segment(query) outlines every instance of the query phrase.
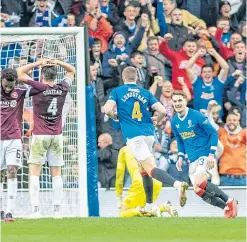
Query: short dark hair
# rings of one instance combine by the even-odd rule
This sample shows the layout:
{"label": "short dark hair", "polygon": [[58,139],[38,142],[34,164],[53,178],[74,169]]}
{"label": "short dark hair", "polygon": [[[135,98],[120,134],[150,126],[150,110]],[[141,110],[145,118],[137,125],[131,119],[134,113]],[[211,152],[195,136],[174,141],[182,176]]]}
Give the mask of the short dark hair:
{"label": "short dark hair", "polygon": [[1,82],[4,78],[5,79],[10,82],[13,82],[18,80],[18,75],[16,70],[12,68],[8,68],[4,69],[1,73]]}
{"label": "short dark hair", "polygon": [[46,80],[50,80],[54,81],[56,78],[57,73],[56,68],[55,66],[44,66],[41,71],[41,75],[45,75],[44,76]]}
{"label": "short dark hair", "polygon": [[192,42],[197,43],[197,39],[193,37],[190,36],[186,39],[185,40],[183,44],[184,45],[188,42]]}
{"label": "short dark hair", "polygon": [[181,90],[174,90],[173,94],[172,92],[172,97],[175,96],[179,96],[177,95],[183,96],[187,101],[187,96],[185,92]]}
{"label": "short dark hair", "polygon": [[92,44],[92,46],[96,44],[98,44],[102,45],[102,41],[100,39],[96,38],[95,38]]}
{"label": "short dark hair", "polygon": [[213,71],[214,71],[214,67],[210,64],[206,64],[202,66],[202,70],[205,68],[211,68],[212,70]]}
{"label": "short dark hair", "polygon": [[130,58],[133,58],[138,55],[144,56],[143,52],[136,50],[132,52],[131,51]]}
{"label": "short dark hair", "polygon": [[216,24],[217,26],[219,22],[222,21],[226,21],[230,22],[230,19],[224,16],[220,17],[219,19],[217,19]]}

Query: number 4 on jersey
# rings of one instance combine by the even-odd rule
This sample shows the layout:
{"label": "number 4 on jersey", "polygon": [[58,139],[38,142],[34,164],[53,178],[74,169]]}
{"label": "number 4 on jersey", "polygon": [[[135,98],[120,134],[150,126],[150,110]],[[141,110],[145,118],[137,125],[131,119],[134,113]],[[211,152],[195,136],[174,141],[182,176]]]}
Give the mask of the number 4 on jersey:
{"label": "number 4 on jersey", "polygon": [[142,120],[142,116],[143,116],[140,110],[140,105],[138,101],[137,100],[134,104],[133,110],[132,113],[132,119],[138,119],[136,120],[140,121]]}
{"label": "number 4 on jersey", "polygon": [[54,116],[55,116],[58,110],[57,107],[57,98],[53,98],[47,110],[47,113],[52,114]]}

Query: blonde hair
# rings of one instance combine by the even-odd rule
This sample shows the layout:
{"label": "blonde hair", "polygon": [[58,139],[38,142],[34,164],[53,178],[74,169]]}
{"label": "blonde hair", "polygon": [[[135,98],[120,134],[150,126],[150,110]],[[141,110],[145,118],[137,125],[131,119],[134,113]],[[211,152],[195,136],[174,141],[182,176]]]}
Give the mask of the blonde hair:
{"label": "blonde hair", "polygon": [[174,96],[178,96],[179,95],[186,99],[187,101],[187,97],[184,91],[180,90],[174,90],[173,94],[172,92],[172,98]]}
{"label": "blonde hair", "polygon": [[136,68],[129,66],[130,67],[126,67],[123,71],[122,74],[122,78],[124,82],[136,82],[137,80],[137,72]]}

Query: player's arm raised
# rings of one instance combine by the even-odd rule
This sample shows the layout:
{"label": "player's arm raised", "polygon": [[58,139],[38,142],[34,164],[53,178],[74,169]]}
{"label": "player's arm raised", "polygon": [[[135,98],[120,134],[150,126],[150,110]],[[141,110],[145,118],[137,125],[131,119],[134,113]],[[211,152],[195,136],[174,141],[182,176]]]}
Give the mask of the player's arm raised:
{"label": "player's arm raised", "polygon": [[28,84],[27,82],[32,79],[28,74],[33,68],[40,66],[44,63],[44,60],[38,60],[40,61],[36,61],[36,62],[25,65],[17,69],[18,76],[18,80],[23,82],[24,83]]}
{"label": "player's arm raised", "polygon": [[25,96],[27,97],[32,96],[38,94],[43,91],[45,91],[47,87],[45,84],[35,81],[33,81],[29,75],[27,73],[34,68],[39,66],[42,65],[43,61],[39,60],[41,61],[39,61],[25,65],[21,67],[17,70],[18,78],[18,80],[26,84],[32,86],[28,88]]}
{"label": "player's arm raised", "polygon": [[73,81],[74,79],[75,71],[76,71],[75,67],[70,64],[64,62],[59,60],[55,60],[55,64],[60,66],[64,68],[67,73],[66,73],[65,77],[67,77]]}

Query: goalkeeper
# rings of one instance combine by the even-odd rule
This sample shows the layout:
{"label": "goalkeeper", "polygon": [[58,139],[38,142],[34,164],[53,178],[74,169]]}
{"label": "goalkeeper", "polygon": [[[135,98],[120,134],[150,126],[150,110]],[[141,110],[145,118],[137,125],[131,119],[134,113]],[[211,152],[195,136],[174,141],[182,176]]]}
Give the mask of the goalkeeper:
{"label": "goalkeeper", "polygon": [[[143,185],[143,181],[138,167],[138,163],[127,146],[124,146],[119,152],[117,165],[116,178],[116,194],[119,201],[120,217],[125,217],[146,216],[144,215],[153,216],[160,216],[160,214],[164,212],[168,212],[172,216],[178,216],[177,211],[171,206],[170,202],[166,202],[163,206],[157,206],[157,209],[154,209],[151,214],[147,214],[143,212],[142,207],[144,207],[146,203],[146,197]],[[122,201],[122,195],[124,179],[124,175],[126,166],[130,174],[132,182],[126,197]],[[162,183],[154,179],[153,180],[153,201],[155,201],[159,194],[162,187]]]}

